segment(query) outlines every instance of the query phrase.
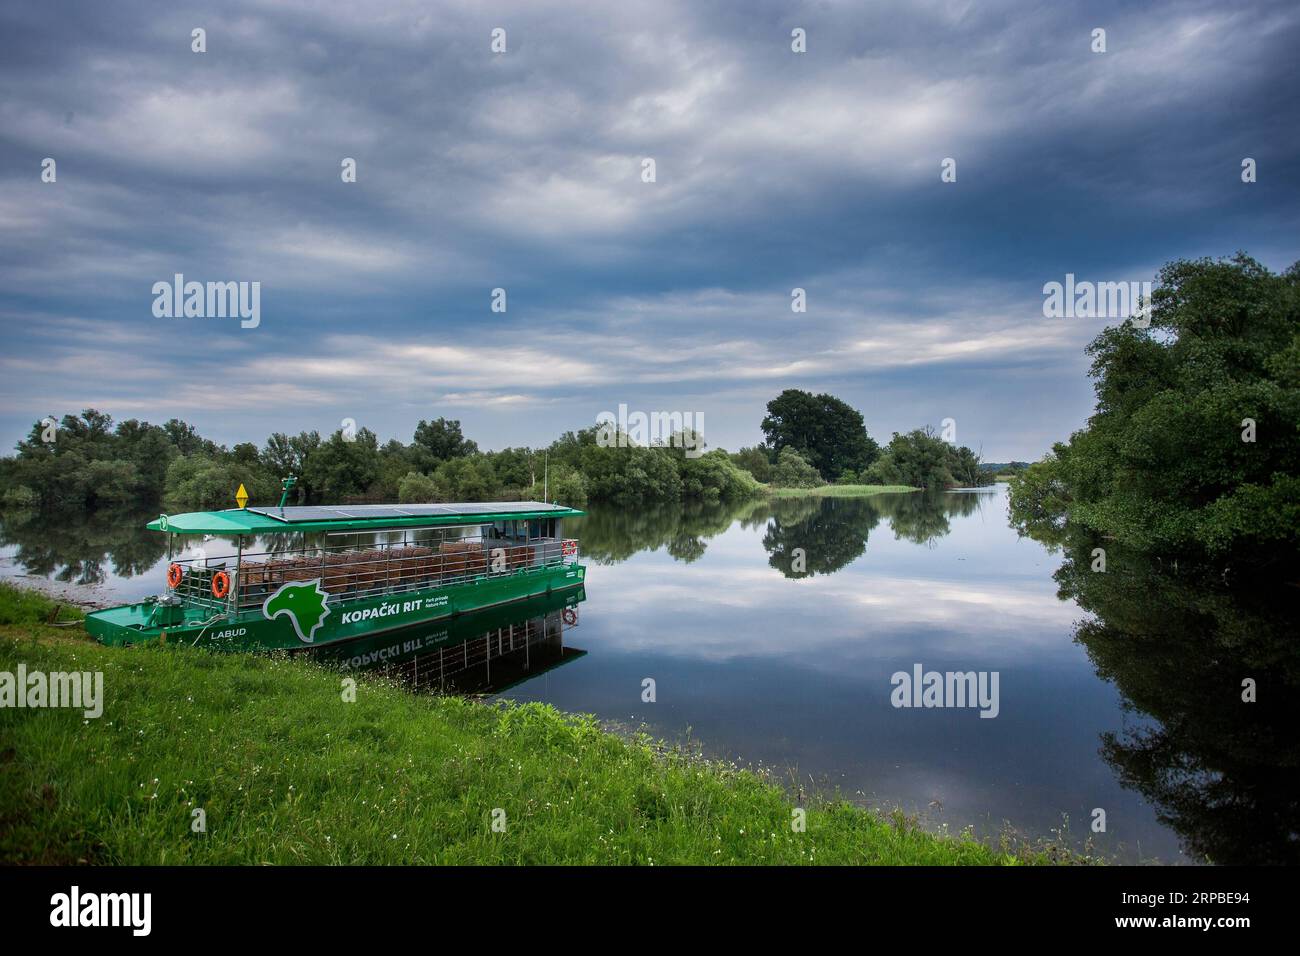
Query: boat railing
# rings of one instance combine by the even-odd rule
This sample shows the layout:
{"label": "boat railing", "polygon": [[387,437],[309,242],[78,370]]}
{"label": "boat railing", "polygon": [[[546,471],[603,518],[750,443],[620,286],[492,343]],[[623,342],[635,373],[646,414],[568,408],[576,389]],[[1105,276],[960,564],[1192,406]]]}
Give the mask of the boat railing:
{"label": "boat railing", "polygon": [[[578,539],[495,539],[459,538],[426,544],[401,542],[381,543],[363,547],[313,548],[290,552],[281,551],[173,560],[180,569],[180,580],[169,590],[185,604],[216,613],[257,607],[286,583],[320,580],[322,588],[344,602],[404,592],[446,587],[512,575],[535,573],[579,560]],[[213,589],[214,578],[223,571],[226,575],[227,592],[220,598]]]}

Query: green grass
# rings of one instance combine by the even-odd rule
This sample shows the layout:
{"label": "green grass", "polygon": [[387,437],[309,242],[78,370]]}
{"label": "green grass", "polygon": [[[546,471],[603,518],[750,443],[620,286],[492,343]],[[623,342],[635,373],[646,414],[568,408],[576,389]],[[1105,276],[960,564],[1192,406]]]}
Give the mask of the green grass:
{"label": "green grass", "polygon": [[[766,777],[603,731],[591,717],[565,715],[544,704],[504,705],[411,693],[378,680],[361,679],[354,703],[344,703],[339,674],[307,662],[283,657],[219,654],[173,646],[106,648],[73,631],[37,623],[42,599],[0,590],[2,613],[26,622],[0,626],[0,671],[103,671],[104,716],[89,721],[73,709],[0,709],[0,863],[183,864],[187,863],[690,864],[986,864],[1042,861],[1044,856],[993,848],[968,836],[932,835],[898,814],[890,818],[837,800],[805,800],[807,832],[794,832],[790,796]],[[193,810],[206,813],[206,833],[192,833]],[[505,812],[505,833],[491,829],[494,807]]]}
{"label": "green grass", "polygon": [[8,582],[0,581],[0,625],[28,625],[49,624],[55,620],[64,621],[80,620],[85,614],[73,605],[59,604],[46,596],[30,589],[20,588]]}
{"label": "green grass", "polygon": [[807,496],[830,497],[862,497],[885,493],[910,492],[920,490],[909,486],[893,485],[830,484],[809,488],[779,488],[769,487],[768,493],[775,497],[803,497]]}

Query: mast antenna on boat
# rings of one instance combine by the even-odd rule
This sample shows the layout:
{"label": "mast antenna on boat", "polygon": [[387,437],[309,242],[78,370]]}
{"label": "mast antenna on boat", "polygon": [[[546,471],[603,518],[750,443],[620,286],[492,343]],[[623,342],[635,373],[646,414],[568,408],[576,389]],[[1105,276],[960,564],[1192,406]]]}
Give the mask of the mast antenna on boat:
{"label": "mast antenna on boat", "polygon": [[279,505],[279,509],[282,515],[289,491],[296,485],[296,477],[291,475],[282,479],[282,496]]}
{"label": "mast antenna on boat", "polygon": [[543,501],[548,502],[549,504],[548,477],[549,450],[544,453],[544,488]]}

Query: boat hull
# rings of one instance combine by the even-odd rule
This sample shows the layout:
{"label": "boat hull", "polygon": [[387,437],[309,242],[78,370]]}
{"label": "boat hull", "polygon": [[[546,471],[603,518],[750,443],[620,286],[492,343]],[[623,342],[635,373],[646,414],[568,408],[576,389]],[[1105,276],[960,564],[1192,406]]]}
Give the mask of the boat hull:
{"label": "boat hull", "polygon": [[258,607],[212,618],[199,609],[171,610],[176,619],[164,624],[159,604],[148,601],[88,613],[85,629],[101,643],[119,645],[161,640],[219,649],[238,650],[290,649],[320,646],[409,627],[469,612],[584,585],[585,568],[575,563],[522,570],[511,574],[481,576],[473,580],[352,600],[323,590],[319,581],[296,582],[285,587],[308,595],[313,590],[321,596],[317,606],[301,612],[275,594]]}

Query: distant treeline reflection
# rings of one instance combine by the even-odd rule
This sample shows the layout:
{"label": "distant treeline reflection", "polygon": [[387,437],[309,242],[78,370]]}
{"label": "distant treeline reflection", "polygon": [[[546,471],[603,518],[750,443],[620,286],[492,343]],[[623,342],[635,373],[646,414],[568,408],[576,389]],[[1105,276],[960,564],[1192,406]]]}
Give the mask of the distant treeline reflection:
{"label": "distant treeline reflection", "polygon": [[128,578],[143,574],[155,566],[167,553],[165,536],[147,531],[144,525],[157,515],[151,512],[118,508],[62,515],[56,520],[32,510],[7,510],[0,525],[0,545],[16,547],[14,560],[26,573],[76,585],[92,586],[105,582],[109,568],[118,577]]}
{"label": "distant treeline reflection", "polygon": [[[701,502],[670,503],[634,509],[593,508],[586,518],[570,523],[573,533],[581,539],[584,556],[596,563],[618,563],[641,551],[662,549],[677,560],[690,563],[705,555],[708,540],[738,522],[744,527],[764,530],[763,545],[769,555],[769,565],[787,577],[796,578],[839,571],[865,552],[867,540],[884,519],[896,537],[929,547],[951,531],[949,518],[971,514],[991,498],[987,493],[956,493],[939,491],[838,498],[802,497],[749,500],[711,505]],[[803,549],[802,561],[796,563],[795,548]]]}

